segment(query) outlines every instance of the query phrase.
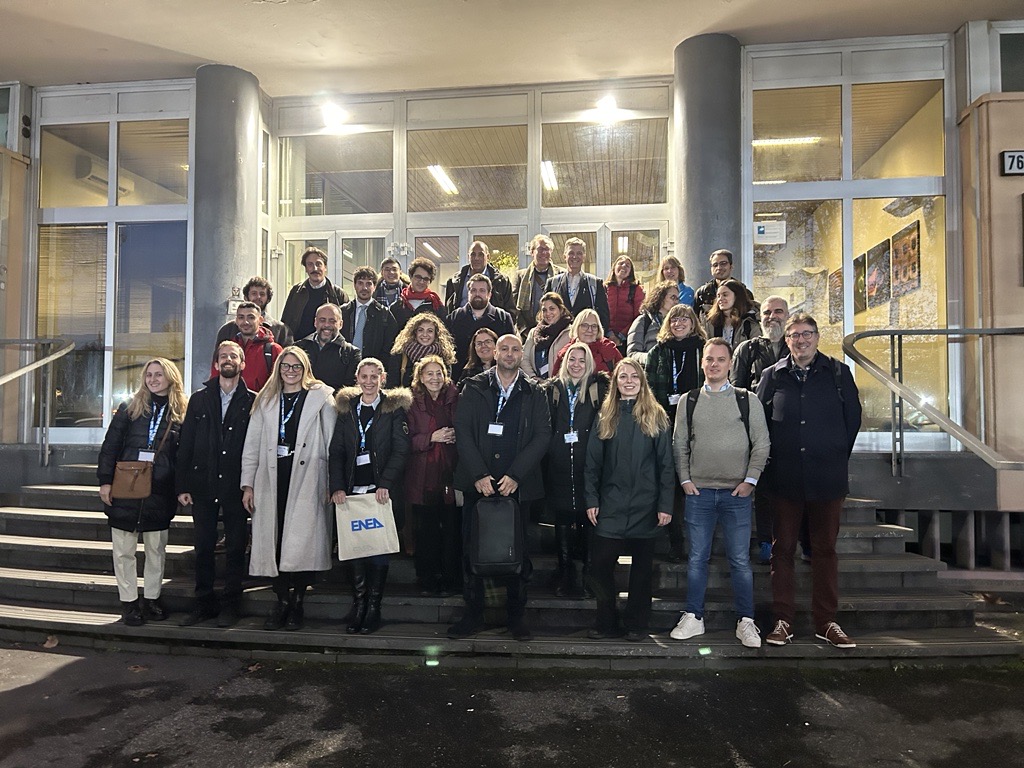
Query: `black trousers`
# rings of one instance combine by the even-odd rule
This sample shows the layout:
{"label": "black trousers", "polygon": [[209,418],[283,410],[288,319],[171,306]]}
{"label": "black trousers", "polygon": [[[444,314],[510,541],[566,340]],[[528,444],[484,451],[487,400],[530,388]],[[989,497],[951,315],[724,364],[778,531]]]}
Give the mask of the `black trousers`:
{"label": "black trousers", "polygon": [[[468,613],[478,618],[482,617],[486,601],[486,582],[505,587],[507,599],[507,617],[509,626],[522,620],[527,602],[527,586],[532,567],[532,563],[524,550],[522,569],[518,576],[503,578],[491,578],[487,579],[471,574],[468,556],[463,554],[463,593]],[[468,554],[470,543],[471,520],[476,503],[483,497],[475,491],[466,491],[464,497],[462,528],[464,552]],[[523,536],[526,541],[527,514],[523,514]]]}
{"label": "black trousers", "polygon": [[[462,529],[458,507],[443,503],[427,505],[412,504],[413,517],[415,524],[415,564],[417,579],[425,586],[457,587],[461,581],[462,571],[461,559]],[[440,576],[440,584],[432,583]]]}
{"label": "black trousers", "polygon": [[192,515],[193,514],[196,580],[195,595],[198,601],[216,604],[217,600],[214,589],[215,575],[215,549],[217,538],[218,513],[222,513],[225,535],[226,552],[225,585],[223,592],[223,602],[239,602],[242,594],[242,581],[245,571],[245,551],[248,539],[247,513],[242,505],[240,494],[236,492],[230,500],[220,503],[212,499],[193,497]]}
{"label": "black trousers", "polygon": [[628,598],[622,622],[626,631],[647,631],[649,623],[652,603],[653,559],[656,538],[630,539],[613,539],[594,534],[591,544],[591,582],[597,604],[596,628],[603,631],[617,631],[620,627],[618,610],[616,604],[617,591],[614,578],[614,569],[620,556],[629,555],[632,559],[628,584]]}

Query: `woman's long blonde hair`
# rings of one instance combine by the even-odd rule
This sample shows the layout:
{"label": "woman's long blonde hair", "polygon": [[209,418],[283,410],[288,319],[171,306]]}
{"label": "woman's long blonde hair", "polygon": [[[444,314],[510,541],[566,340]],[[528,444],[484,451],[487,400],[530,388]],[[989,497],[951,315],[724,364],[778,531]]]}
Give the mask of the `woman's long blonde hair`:
{"label": "woman's long blonde hair", "polygon": [[253,411],[269,402],[275,402],[281,393],[282,387],[280,368],[285,355],[290,355],[296,358],[304,367],[302,379],[300,385],[302,389],[308,390],[325,385],[313,376],[310,361],[306,352],[299,347],[294,345],[284,348],[275,361],[271,376],[257,395],[252,406]]}
{"label": "woman's long blonde hair", "polygon": [[420,314],[413,315],[397,336],[391,350],[391,354],[403,354],[403,349],[408,342],[415,341],[415,329],[425,322],[431,324],[435,330],[435,338],[439,347],[440,355],[450,367],[456,360],[454,341],[452,335],[438,317],[433,312],[425,312]]}
{"label": "woman's long blonde hair", "polygon": [[571,382],[571,377],[569,373],[567,364],[569,354],[575,351],[583,351],[585,358],[585,368],[584,373],[580,381],[580,387],[584,389],[595,370],[595,364],[592,352],[586,343],[580,341],[576,341],[567,346],[557,377],[567,388]]}
{"label": "woman's long blonde hair", "polygon": [[685,315],[689,317],[691,321],[691,331],[690,336],[696,335],[706,339],[707,335],[703,325],[698,322],[697,316],[693,309],[689,305],[681,304],[677,304],[669,310],[665,317],[657,335],[657,342],[666,342],[675,338],[671,330],[671,320],[680,315]]}
{"label": "woman's long blonde hair", "polygon": [[139,385],[130,402],[127,409],[127,414],[132,421],[144,416],[149,417],[151,413],[151,393],[145,382],[145,374],[151,364],[159,364],[170,384],[170,388],[168,392],[168,404],[170,408],[169,423],[182,423],[185,415],[187,404],[182,377],[175,364],[169,360],[161,357],[149,359],[142,367]]}
{"label": "woman's long blonde hair", "polygon": [[631,358],[623,358],[616,366],[613,372],[611,386],[600,408],[598,436],[601,440],[607,440],[613,437],[617,430],[620,412],[620,396],[617,384],[617,375],[623,366],[630,366],[638,373],[641,382],[640,389],[633,408],[633,418],[644,435],[653,438],[669,427],[669,420],[665,411],[657,401],[649,385],[642,364]]}

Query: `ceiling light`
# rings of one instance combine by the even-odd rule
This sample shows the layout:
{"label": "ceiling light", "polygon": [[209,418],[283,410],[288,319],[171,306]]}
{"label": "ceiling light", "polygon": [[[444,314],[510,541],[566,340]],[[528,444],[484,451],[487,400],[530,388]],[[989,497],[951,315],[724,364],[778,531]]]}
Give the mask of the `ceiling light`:
{"label": "ceiling light", "polygon": [[548,191],[558,191],[558,185],[552,161],[542,161],[541,166],[541,176],[544,189]]}
{"label": "ceiling light", "polygon": [[772,138],[762,139],[756,139],[752,141],[752,146],[756,147],[779,146],[802,145],[819,144],[822,140],[822,136],[806,136],[804,137]]}
{"label": "ceiling light", "polygon": [[321,105],[321,110],[324,126],[328,129],[333,129],[348,121],[349,117],[349,113],[333,102],[326,102]]}
{"label": "ceiling light", "polygon": [[457,188],[451,179],[442,167],[438,165],[431,165],[427,168],[444,192],[450,195],[456,195],[459,193]]}
{"label": "ceiling light", "polygon": [[442,261],[442,257],[438,250],[434,247],[428,242],[424,242],[423,245],[424,249],[430,252],[438,261]]}
{"label": "ceiling light", "polygon": [[629,245],[629,239],[627,235],[622,235],[617,237],[618,251],[619,254],[627,254]]}
{"label": "ceiling light", "polygon": [[181,164],[180,167],[183,171],[189,171],[190,166],[187,164]]}
{"label": "ceiling light", "polygon": [[753,181],[752,183],[755,185],[775,185],[787,183],[786,180],[763,180],[761,181]]}
{"label": "ceiling light", "polygon": [[302,198],[300,201],[301,204],[306,205],[310,205],[323,204],[323,198]]}
{"label": "ceiling light", "polygon": [[623,111],[618,108],[616,100],[614,96],[609,94],[598,101],[596,107],[592,112],[593,118],[595,121],[607,124],[617,122],[623,119]]}
{"label": "ceiling light", "polygon": [[755,217],[765,218],[766,217],[783,217],[784,213],[780,211],[774,212],[754,213]]}

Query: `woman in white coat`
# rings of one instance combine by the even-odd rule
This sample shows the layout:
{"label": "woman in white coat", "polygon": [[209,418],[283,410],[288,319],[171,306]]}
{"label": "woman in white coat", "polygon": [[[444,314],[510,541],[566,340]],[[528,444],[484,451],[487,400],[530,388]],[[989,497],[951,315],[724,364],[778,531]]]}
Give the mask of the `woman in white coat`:
{"label": "woman in white coat", "polygon": [[331,570],[332,516],[330,511],[327,466],[329,445],[337,417],[332,389],[313,377],[306,352],[293,345],[282,351],[275,364],[272,376],[256,397],[243,451],[241,481],[244,505],[253,518],[250,575],[272,577],[277,600],[264,625],[264,629],[300,629],[303,621],[303,600],[306,589],[313,584],[316,572]]}

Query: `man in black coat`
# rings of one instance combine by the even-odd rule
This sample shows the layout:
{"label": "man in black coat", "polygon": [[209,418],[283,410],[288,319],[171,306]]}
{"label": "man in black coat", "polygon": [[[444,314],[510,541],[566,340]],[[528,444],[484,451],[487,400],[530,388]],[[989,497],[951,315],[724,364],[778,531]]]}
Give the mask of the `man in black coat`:
{"label": "man in black coat", "polygon": [[360,350],[361,358],[375,358],[384,362],[388,381],[399,381],[398,367],[400,358],[390,353],[399,329],[393,316],[388,309],[374,298],[374,287],[377,283],[377,275],[371,267],[360,267],[354,272],[353,279],[355,298],[341,307],[341,332],[346,340]]}
{"label": "man in black coat", "polygon": [[[181,506],[192,506],[196,577],[195,600],[192,610],[180,625],[189,626],[216,617],[220,627],[232,626],[240,616],[246,545],[248,540],[247,514],[241,503],[240,477],[242,452],[255,393],[246,388],[240,374],[245,364],[242,348],[234,341],[223,341],[218,347],[215,365],[219,376],[210,380],[190,398],[181,432],[176,469],[176,489]],[[225,586],[222,598],[218,599],[214,589],[218,512],[223,514],[226,550]]]}
{"label": "man in black coat", "polygon": [[487,275],[491,281],[492,289],[492,303],[514,316],[515,308],[511,296],[511,285],[509,279],[489,263],[489,246],[480,240],[472,242],[468,255],[468,264],[446,282],[445,289],[445,307],[449,314],[469,303],[468,278],[477,274]]}
{"label": "man in black coat", "polygon": [[314,377],[336,390],[355,385],[356,369],[361,358],[361,353],[357,347],[347,342],[342,334],[342,310],[334,304],[325,304],[318,309],[315,318],[315,332],[295,343],[309,356]]}
{"label": "man in black coat", "polygon": [[[511,496],[521,503],[542,499],[544,492],[540,463],[547,449],[551,433],[550,417],[545,396],[538,386],[521,373],[522,342],[513,331],[498,338],[495,368],[468,379],[458,404],[455,416],[456,442],[459,460],[455,476],[455,486],[464,492],[463,527],[465,551],[469,553],[471,524],[477,503],[484,497]],[[519,575],[504,579],[507,593],[507,625],[514,639],[524,641],[533,637],[524,622],[528,580],[532,566],[524,550]],[[470,573],[468,555],[465,562],[465,614],[447,631],[450,638],[468,637],[482,629],[485,600],[483,579]],[[525,510],[522,516],[525,529]]]}
{"label": "man in black coat", "polygon": [[774,628],[764,639],[770,645],[785,645],[792,637],[791,629],[795,612],[794,556],[802,519],[806,513],[812,549],[812,616],[817,637],[838,648],[852,648],[856,646],[835,621],[838,604],[838,562],[835,548],[844,501],[849,490],[848,465],[861,423],[859,394],[851,372],[845,364],[818,352],[819,335],[816,320],[806,313],[796,313],[786,322],[785,335],[790,354],[765,371],[756,392],[764,407],[771,441],[770,459],[763,478],[772,499],[774,541],[771,558]]}
{"label": "man in black coat", "polygon": [[545,291],[560,293],[565,304],[575,318],[583,309],[594,308],[598,314],[605,332],[609,330],[610,313],[604,282],[595,275],[583,271],[582,267],[586,254],[586,244],[582,239],[573,237],[566,241],[564,255],[568,271],[556,275],[548,280]]}
{"label": "man in black coat", "polygon": [[491,303],[492,293],[490,280],[486,275],[478,274],[469,277],[469,290],[470,300],[467,305],[456,310],[448,316],[446,323],[455,344],[456,361],[452,371],[452,380],[457,382],[468,359],[469,345],[475,333],[481,328],[489,328],[499,336],[515,332],[512,316],[507,312]]}
{"label": "man in black coat", "polygon": [[314,332],[314,321],[316,310],[326,302],[340,306],[348,301],[345,291],[334,285],[327,277],[327,254],[318,248],[309,246],[302,254],[301,263],[308,277],[291,288],[283,309],[281,319],[291,331],[295,339],[303,338]]}
{"label": "man in black coat", "polygon": [[[260,276],[253,276],[247,281],[242,290],[243,299],[258,305],[262,311],[262,324],[273,336],[273,340],[283,348],[293,343],[293,336],[287,326],[282,322],[273,319],[268,312],[267,307],[273,298],[273,288],[271,282]],[[238,331],[236,320],[231,320],[223,325],[217,333],[216,345],[225,340],[233,340]]]}
{"label": "man in black coat", "polygon": [[[710,309],[716,299],[718,287],[726,281],[733,278],[733,254],[725,249],[718,249],[711,254],[709,259],[712,279],[697,289],[694,296],[693,308],[699,315],[702,310]],[[748,298],[757,307],[753,294],[750,289],[745,286]]]}

